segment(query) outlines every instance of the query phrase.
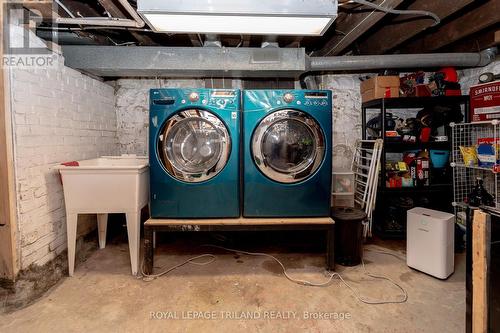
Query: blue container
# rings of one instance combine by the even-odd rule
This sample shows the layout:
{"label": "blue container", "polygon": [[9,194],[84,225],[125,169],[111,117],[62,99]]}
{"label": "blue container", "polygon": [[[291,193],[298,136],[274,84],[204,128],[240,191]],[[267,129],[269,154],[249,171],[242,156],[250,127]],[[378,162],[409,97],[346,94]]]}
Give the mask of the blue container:
{"label": "blue container", "polygon": [[443,168],[447,165],[449,158],[449,154],[450,154],[449,150],[430,150],[430,159],[432,164],[434,168]]}

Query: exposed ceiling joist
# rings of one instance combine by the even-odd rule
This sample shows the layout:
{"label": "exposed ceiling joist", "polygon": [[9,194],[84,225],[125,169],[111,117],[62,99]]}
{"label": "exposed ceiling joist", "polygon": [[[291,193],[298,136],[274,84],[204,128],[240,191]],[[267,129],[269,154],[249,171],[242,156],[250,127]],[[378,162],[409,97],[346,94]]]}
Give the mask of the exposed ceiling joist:
{"label": "exposed ceiling joist", "polygon": [[[322,56],[338,55],[387,14],[385,12],[370,10],[370,11],[361,13],[351,12],[339,17],[336,22],[335,30],[338,30],[340,34],[335,35],[318,51],[314,52],[315,55]],[[388,8],[394,8],[404,1],[402,0],[376,0],[375,3]]]}
{"label": "exposed ceiling joist", "polygon": [[475,9],[457,18],[445,25],[437,29],[435,32],[427,34],[420,39],[410,43],[401,50],[404,52],[419,52],[424,49],[427,52],[440,49],[461,39],[471,35],[495,24],[500,22],[500,0],[490,0]]}
{"label": "exposed ceiling joist", "polygon": [[[58,12],[54,11],[54,7],[53,7],[52,3],[44,2],[26,2],[22,4],[24,5],[22,6],[28,9],[37,15],[41,15],[44,20],[52,20],[52,19],[60,16]],[[66,16],[68,15],[63,15]]]}
{"label": "exposed ceiling joist", "polygon": [[[427,17],[415,17],[411,19],[407,16],[398,16],[374,33],[365,41],[358,46],[362,54],[381,54],[396,47],[430,27],[434,24],[434,19]],[[425,10],[435,13],[441,20],[456,12],[475,0],[445,0],[429,1],[425,0],[423,1],[416,1],[407,8],[411,10]]]}
{"label": "exposed ceiling joist", "polygon": [[486,31],[482,31],[468,37],[447,47],[448,50],[452,52],[472,52],[500,45],[500,30],[494,29],[489,29]]}

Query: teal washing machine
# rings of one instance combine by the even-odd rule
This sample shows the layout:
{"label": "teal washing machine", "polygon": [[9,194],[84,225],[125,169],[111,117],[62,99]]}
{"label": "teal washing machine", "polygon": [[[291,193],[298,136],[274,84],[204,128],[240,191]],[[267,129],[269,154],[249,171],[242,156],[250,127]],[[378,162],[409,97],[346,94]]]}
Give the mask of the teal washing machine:
{"label": "teal washing machine", "polygon": [[201,218],[236,217],[240,216],[239,183],[240,109],[241,94],[239,90],[213,89],[151,89],[150,94],[150,131],[149,142],[151,213],[152,218]]}
{"label": "teal washing machine", "polygon": [[332,100],[331,91],[323,90],[251,90],[243,92],[243,217],[285,217],[330,216],[332,161]]}

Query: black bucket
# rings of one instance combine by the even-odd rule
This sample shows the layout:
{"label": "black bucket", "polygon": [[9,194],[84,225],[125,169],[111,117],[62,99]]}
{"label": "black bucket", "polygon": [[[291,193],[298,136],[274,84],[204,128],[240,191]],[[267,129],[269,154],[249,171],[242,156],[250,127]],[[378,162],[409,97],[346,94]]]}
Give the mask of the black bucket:
{"label": "black bucket", "polygon": [[344,266],[354,266],[361,263],[363,248],[363,223],[367,217],[366,213],[361,209],[349,207],[336,207],[331,209],[331,216],[335,222],[335,262]]}

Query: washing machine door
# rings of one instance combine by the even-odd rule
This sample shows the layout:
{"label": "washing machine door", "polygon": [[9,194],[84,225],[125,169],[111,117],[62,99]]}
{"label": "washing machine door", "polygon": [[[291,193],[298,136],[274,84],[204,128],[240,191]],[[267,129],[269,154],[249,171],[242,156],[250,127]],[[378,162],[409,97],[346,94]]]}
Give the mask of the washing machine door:
{"label": "washing machine door", "polygon": [[190,109],[179,112],[168,119],[165,123],[158,139],[158,153],[160,160],[168,174],[179,180],[193,183],[205,181],[214,177],[224,168],[228,161],[231,149],[231,140],[229,132],[224,123],[215,115],[209,111],[198,109]]}
{"label": "washing machine door", "polygon": [[284,183],[294,183],[302,181],[314,174],[320,166],[325,155],[326,141],[320,126],[314,118],[302,111],[288,109],[274,112],[265,117],[256,128],[253,134],[251,146],[254,161],[258,169],[267,177],[277,182]]}

